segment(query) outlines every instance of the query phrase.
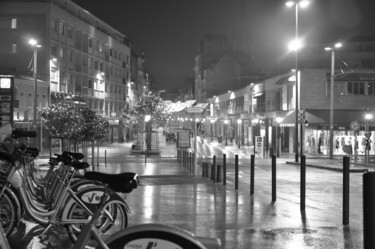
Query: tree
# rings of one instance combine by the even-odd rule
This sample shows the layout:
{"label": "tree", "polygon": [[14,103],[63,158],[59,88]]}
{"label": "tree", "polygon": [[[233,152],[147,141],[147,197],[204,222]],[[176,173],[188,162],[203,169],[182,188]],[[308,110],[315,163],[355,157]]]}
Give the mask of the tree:
{"label": "tree", "polygon": [[64,102],[59,102],[50,106],[47,111],[42,113],[42,118],[46,126],[49,131],[51,136],[58,137],[68,138],[79,137],[79,135],[83,129],[85,120],[80,112],[73,103],[69,103],[62,101]]}
{"label": "tree", "polygon": [[160,94],[165,90],[154,92],[144,89],[142,95],[138,97],[135,104],[131,104],[127,103],[122,111],[123,116],[128,119],[135,118],[137,119],[139,123],[143,123],[145,115],[151,115],[152,118],[150,122],[153,126],[157,127],[164,126],[167,120],[171,115],[167,110],[165,101],[161,98]]}
{"label": "tree", "polygon": [[77,106],[72,103],[62,101],[52,105],[46,112],[42,113],[42,117],[47,129],[49,130],[51,136],[73,139],[77,141],[84,140],[92,140],[101,138],[108,134],[109,128],[109,124],[107,120],[100,116],[95,114],[95,112],[91,110],[86,106]]}

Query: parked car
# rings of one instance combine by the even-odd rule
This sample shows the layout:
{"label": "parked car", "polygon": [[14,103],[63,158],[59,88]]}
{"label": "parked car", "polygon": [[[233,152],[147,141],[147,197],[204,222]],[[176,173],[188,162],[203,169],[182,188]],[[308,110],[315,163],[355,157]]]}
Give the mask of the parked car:
{"label": "parked car", "polygon": [[167,133],[166,138],[166,142],[175,142],[176,141],[176,137],[175,133]]}

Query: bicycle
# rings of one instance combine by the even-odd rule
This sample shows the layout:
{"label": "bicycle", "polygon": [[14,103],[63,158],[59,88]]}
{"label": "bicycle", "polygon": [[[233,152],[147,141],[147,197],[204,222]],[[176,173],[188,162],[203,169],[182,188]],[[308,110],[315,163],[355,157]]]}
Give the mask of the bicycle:
{"label": "bicycle", "polygon": [[[83,156],[78,153],[64,153],[53,162],[55,163],[59,161],[64,162],[59,166],[63,168],[61,178],[54,189],[53,193],[56,193],[56,198],[47,203],[41,202],[32,190],[34,184],[27,184],[27,171],[22,171],[20,161],[29,155],[27,147],[20,146],[12,153],[8,153],[0,152],[0,157],[7,162],[7,169],[2,186],[1,195],[2,197],[1,202],[5,202],[6,212],[1,215],[3,225],[5,220],[8,224],[4,228],[6,236],[11,233],[21,216],[20,210],[25,210],[33,220],[46,227],[41,235],[44,235],[52,226],[61,224],[65,225],[69,235],[73,241],[76,240],[81,228],[84,224],[88,223],[95,210],[98,200],[106,188],[97,183],[98,179],[93,179],[75,191],[70,188],[70,184],[74,178],[75,171],[89,167],[87,163],[77,161]],[[117,230],[121,230],[127,227],[128,218],[127,214],[130,210],[125,201],[115,193],[112,193],[106,201],[105,215],[103,217],[102,222],[97,224],[103,234],[112,234]],[[133,173],[124,173],[119,175],[123,180],[136,184],[137,180],[137,175]],[[23,133],[24,137],[32,133]],[[13,138],[17,137],[13,131]]]}
{"label": "bicycle", "polygon": [[187,231],[180,228],[168,225],[158,224],[153,223],[147,224],[136,225],[114,234],[104,241],[98,234],[96,223],[101,216],[107,196],[113,191],[120,192],[129,192],[129,186],[120,182],[118,175],[112,175],[96,172],[88,172],[88,177],[89,179],[95,175],[99,179],[105,184],[106,190],[101,198],[100,202],[97,209],[94,213],[90,222],[84,226],[73,248],[74,249],[84,249],[89,240],[93,237],[97,244],[96,248],[109,249],[125,248],[164,249],[218,249],[221,245],[221,241],[216,238],[197,237]]}

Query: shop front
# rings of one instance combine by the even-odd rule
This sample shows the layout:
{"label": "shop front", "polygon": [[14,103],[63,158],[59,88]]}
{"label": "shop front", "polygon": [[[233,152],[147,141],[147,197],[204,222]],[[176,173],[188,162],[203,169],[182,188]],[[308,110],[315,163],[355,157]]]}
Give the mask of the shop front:
{"label": "shop front", "polygon": [[[364,112],[355,110],[335,110],[334,120],[333,147],[333,155],[365,155],[366,147],[366,125],[368,126],[370,131],[374,126],[364,120]],[[305,154],[329,155],[329,110],[306,110],[306,117],[307,123],[303,125],[303,149]],[[294,130],[295,116],[295,111],[291,111],[286,114],[284,119],[281,123],[285,130],[287,128]],[[375,151],[372,141],[374,141],[375,136],[372,132],[369,136],[369,145],[367,145],[370,155],[374,155]],[[359,131],[354,133],[349,124],[355,121],[359,123]],[[290,129],[289,133],[292,138],[294,134]],[[289,150],[290,154],[295,151]],[[301,125],[299,123],[299,129],[301,129]],[[300,137],[298,141],[300,142]]]}

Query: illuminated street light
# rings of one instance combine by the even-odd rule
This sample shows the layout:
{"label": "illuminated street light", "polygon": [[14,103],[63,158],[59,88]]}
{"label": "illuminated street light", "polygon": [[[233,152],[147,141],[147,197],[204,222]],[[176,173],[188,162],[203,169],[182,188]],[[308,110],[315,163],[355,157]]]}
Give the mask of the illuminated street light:
{"label": "illuminated street light", "polygon": [[145,154],[145,166],[147,162],[148,149],[149,147],[148,144],[152,141],[147,141],[149,140],[148,136],[149,130],[149,122],[151,119],[151,115],[147,114],[144,116],[145,126],[145,147],[146,145]]}
{"label": "illuminated street light", "polygon": [[[295,133],[294,142],[295,156],[295,160],[297,163],[299,159],[298,150],[298,119],[299,105],[298,106],[299,99],[298,101],[299,96],[298,92],[299,84],[299,80],[298,73],[299,69],[298,62],[298,49],[300,49],[302,45],[302,44],[299,39],[298,32],[298,25],[299,17],[298,19],[299,7],[300,7],[304,8],[308,6],[309,2],[310,1],[304,0],[298,0],[300,1],[294,0],[296,1],[288,1],[286,2],[286,6],[290,7],[295,6],[295,38],[294,42],[290,45],[290,49],[291,47],[295,53],[295,68],[296,72],[295,73],[295,106]],[[301,150],[301,154],[303,153]]]}
{"label": "illuminated street light", "polygon": [[34,119],[33,122],[34,128],[36,128],[37,112],[37,49],[41,47],[41,46],[42,45],[38,44],[38,41],[34,39],[30,39],[29,42],[29,43],[33,48],[33,65],[34,83],[34,94],[33,109],[34,113],[33,118]]}
{"label": "illuminated street light", "polygon": [[326,47],[325,50],[327,51],[331,51],[331,74],[330,85],[331,83],[330,92],[330,127],[329,146],[329,153],[330,159],[333,159],[333,150],[334,138],[333,134],[334,130],[334,94],[335,74],[335,49],[342,47],[342,43],[337,43],[332,47]]}

